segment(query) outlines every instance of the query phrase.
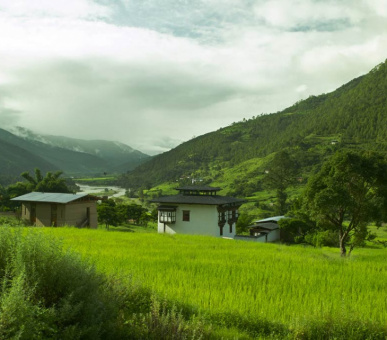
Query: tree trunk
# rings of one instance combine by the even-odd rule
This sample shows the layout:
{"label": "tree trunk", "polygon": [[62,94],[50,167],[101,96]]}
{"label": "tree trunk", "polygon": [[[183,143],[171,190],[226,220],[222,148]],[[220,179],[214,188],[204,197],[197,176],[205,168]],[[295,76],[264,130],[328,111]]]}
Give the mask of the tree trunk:
{"label": "tree trunk", "polygon": [[341,257],[346,257],[346,249],[345,245],[346,237],[342,236],[341,235],[339,239],[340,247],[340,251]]}

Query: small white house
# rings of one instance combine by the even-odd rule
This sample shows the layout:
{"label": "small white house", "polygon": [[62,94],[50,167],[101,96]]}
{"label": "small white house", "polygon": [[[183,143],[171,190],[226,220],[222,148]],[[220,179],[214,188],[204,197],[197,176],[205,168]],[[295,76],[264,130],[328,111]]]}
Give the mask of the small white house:
{"label": "small white house", "polygon": [[238,219],[238,208],[246,201],[232,197],[220,196],[216,193],[222,189],[203,186],[188,186],[175,189],[179,191],[179,195],[161,197],[151,201],[158,204],[158,233],[172,233],[209,235],[234,238],[236,231],[236,223]]}
{"label": "small white house", "polygon": [[280,229],[277,221],[288,217],[282,216],[275,216],[253,222],[255,223],[249,227],[250,233],[250,237],[255,237],[257,242],[274,242],[280,240]]}

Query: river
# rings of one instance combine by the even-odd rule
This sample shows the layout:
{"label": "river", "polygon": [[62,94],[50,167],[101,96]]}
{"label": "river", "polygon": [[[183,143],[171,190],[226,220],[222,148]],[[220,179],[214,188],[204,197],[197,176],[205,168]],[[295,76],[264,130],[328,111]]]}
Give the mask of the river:
{"label": "river", "polygon": [[113,195],[109,195],[109,197],[119,197],[125,195],[125,189],[120,187],[112,186],[104,186],[106,185],[98,186],[92,186],[76,183],[77,187],[78,185],[80,189],[79,193],[80,192],[91,194],[100,193],[105,191],[105,189],[116,191],[117,192]]}

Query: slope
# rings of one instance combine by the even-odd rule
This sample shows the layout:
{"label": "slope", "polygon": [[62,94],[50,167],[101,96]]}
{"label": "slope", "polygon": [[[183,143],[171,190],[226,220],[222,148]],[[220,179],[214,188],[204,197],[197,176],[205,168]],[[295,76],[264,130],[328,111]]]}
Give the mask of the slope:
{"label": "slope", "polygon": [[[68,174],[88,174],[104,171],[108,166],[106,161],[93,155],[68,150],[52,146],[36,141],[29,141],[14,135],[7,131],[0,129],[0,142],[4,144],[4,149],[9,150],[8,152],[3,154],[3,162],[9,163],[6,156],[12,154],[12,158],[10,161],[17,159],[15,158],[30,160],[33,167],[50,168],[60,169]],[[24,166],[23,162],[19,163],[15,162],[13,167],[7,169],[13,174],[17,167]],[[41,163],[43,159],[45,163]],[[23,171],[28,170],[24,168]]]}
{"label": "slope", "polygon": [[104,140],[87,140],[71,138],[63,136],[44,135],[38,134],[28,129],[21,127],[15,127],[10,132],[28,141],[37,141],[55,147],[57,147],[77,152],[85,153],[99,157],[108,162],[111,169],[124,169],[124,171],[130,170],[134,168],[138,165],[147,160],[150,156],[143,153],[125,144],[117,142]]}
{"label": "slope", "polygon": [[[197,178],[204,176],[206,181],[219,184],[219,175],[250,160],[262,159],[277,151],[286,149],[298,159],[303,172],[307,172],[338,148],[348,147],[375,150],[386,152],[387,148],[387,76],[387,62],[383,62],[366,75],[353,80],[331,93],[308,98],[280,112],[259,116],[244,122],[240,122],[214,132],[201,136],[182,144],[174,149],[155,157],[129,173],[121,177],[120,184],[134,188],[140,186],[151,187],[167,181],[175,181],[182,177],[193,176]],[[250,169],[251,176],[265,168],[261,163],[259,168]],[[234,174],[234,180],[238,177],[247,178],[242,170]]]}

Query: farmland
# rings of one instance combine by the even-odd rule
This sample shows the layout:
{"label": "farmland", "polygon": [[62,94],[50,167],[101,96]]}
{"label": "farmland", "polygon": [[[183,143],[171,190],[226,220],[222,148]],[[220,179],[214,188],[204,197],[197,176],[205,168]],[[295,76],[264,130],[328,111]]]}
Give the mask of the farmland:
{"label": "farmland", "polygon": [[70,228],[48,229],[43,232],[61,238],[66,246],[81,254],[86,259],[93,261],[99,271],[130,278],[135,284],[150,290],[187,311],[191,315],[199,315],[225,338],[280,338],[323,339],[327,338],[346,339],[384,339],[387,335],[387,304],[385,283],[387,279],[387,248],[367,248],[357,249],[349,260],[340,258],[338,250],[330,248],[316,249],[308,247],[271,244],[256,244],[198,236],[111,232],[100,230],[82,230]]}

